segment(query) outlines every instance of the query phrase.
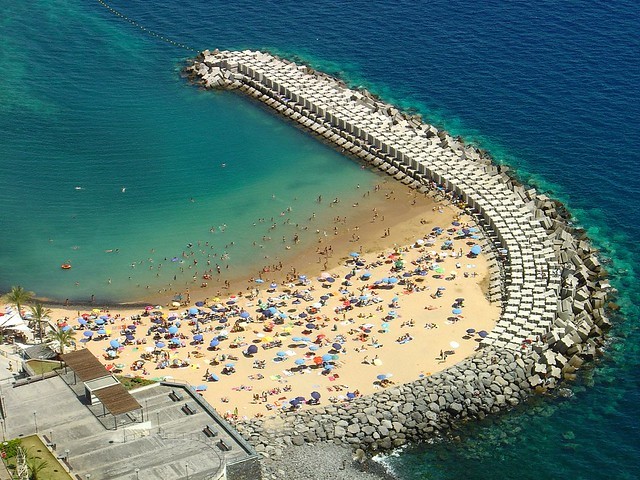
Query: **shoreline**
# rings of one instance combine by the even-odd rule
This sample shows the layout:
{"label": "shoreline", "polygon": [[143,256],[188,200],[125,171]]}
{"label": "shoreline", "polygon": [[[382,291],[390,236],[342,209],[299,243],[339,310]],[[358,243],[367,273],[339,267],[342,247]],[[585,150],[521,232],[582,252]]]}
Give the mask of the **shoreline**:
{"label": "shoreline", "polygon": [[[258,269],[230,274],[224,269],[221,276],[213,275],[206,288],[199,287],[202,281],[200,277],[189,286],[173,293],[159,293],[151,289],[139,300],[133,300],[122,302],[101,300],[97,294],[95,302],[71,300],[67,306],[62,299],[35,296],[38,301],[58,307],[68,307],[72,310],[77,307],[135,308],[150,305],[169,306],[175,294],[190,294],[194,299],[212,298],[232,294],[245,293],[252,285],[249,278],[261,278],[268,282],[282,283],[292,268],[299,272],[312,272],[335,268],[344,259],[334,254],[327,256],[318,254],[317,249],[331,244],[334,251],[361,250],[368,252],[381,250],[385,245],[403,244],[418,236],[420,221],[429,216],[434,207],[448,206],[428,195],[419,193],[384,176],[379,176],[379,190],[364,190],[358,207],[340,207],[340,222],[329,221],[312,226],[321,233],[308,232],[315,240],[299,248],[289,239],[283,248],[290,247],[274,258],[268,259],[274,263],[282,263],[283,269],[262,272]],[[351,238],[355,232],[361,240],[356,242]],[[378,212],[378,218],[373,220],[373,208]],[[333,234],[334,227],[338,227],[338,235]],[[230,287],[225,287],[224,280],[229,281]],[[384,235],[387,228],[390,235]],[[325,260],[328,267],[323,269]],[[433,223],[429,218],[426,224]],[[410,219],[414,225],[407,224]]]}

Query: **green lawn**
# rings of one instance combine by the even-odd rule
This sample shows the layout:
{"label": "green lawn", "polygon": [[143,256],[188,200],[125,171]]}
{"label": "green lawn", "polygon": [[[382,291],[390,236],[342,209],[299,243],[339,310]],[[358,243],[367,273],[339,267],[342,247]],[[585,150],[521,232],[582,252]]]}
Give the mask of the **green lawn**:
{"label": "green lawn", "polygon": [[[71,476],[65,471],[63,467],[40,440],[35,434],[31,436],[20,439],[21,446],[25,450],[29,465],[29,459],[35,459],[37,464],[45,463],[47,466],[38,472],[37,479],[54,480],[73,480]],[[15,465],[15,457],[11,457],[6,460],[7,464],[12,472]]]}
{"label": "green lawn", "polygon": [[117,378],[122,384],[126,390],[130,390],[155,383],[156,381],[140,377],[133,377],[117,376]]}
{"label": "green lawn", "polygon": [[56,369],[60,368],[60,362],[52,362],[37,360],[30,360],[26,362],[30,368],[34,371],[35,375],[40,375],[54,371]]}

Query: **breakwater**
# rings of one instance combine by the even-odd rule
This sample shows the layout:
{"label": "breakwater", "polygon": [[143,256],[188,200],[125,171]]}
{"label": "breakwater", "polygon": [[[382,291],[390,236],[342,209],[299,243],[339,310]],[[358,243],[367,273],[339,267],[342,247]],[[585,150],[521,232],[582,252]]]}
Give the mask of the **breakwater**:
{"label": "breakwater", "polygon": [[487,239],[484,248],[491,265],[490,300],[501,304],[501,318],[473,356],[440,373],[343,404],[335,404],[300,412],[283,413],[277,422],[257,418],[243,423],[239,428],[265,456],[277,455],[284,446],[325,440],[368,450],[388,449],[444,433],[458,422],[483,416],[519,404],[535,392],[555,387],[564,379],[573,379],[582,362],[595,356],[608,322],[604,309],[608,285],[598,259],[587,238],[570,226],[567,213],[559,203],[519,184],[485,154],[412,115],[407,115],[367,92],[351,89],[338,79],[266,53],[250,51],[205,51],[184,70],[189,77],[204,88],[234,89],[256,99],[347,153],[358,157],[413,188],[443,196],[465,205],[475,216]]}

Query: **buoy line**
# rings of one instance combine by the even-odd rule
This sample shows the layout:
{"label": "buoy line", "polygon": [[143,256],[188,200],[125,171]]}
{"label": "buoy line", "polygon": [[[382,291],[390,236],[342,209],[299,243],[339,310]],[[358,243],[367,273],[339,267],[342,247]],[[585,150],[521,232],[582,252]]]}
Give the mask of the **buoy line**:
{"label": "buoy line", "polygon": [[96,0],[114,15],[128,22],[132,25],[138,28],[147,34],[163,41],[177,47],[196,52],[201,51],[182,43],[180,43],[173,40],[155,32],[147,28],[113,8],[108,3],[103,0]]}

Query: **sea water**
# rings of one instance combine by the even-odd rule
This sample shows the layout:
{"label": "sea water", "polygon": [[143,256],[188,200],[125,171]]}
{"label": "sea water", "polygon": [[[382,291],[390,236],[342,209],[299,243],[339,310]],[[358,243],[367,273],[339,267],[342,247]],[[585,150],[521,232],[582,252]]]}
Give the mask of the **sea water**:
{"label": "sea water", "polygon": [[[636,478],[640,476],[637,405],[640,401],[637,244],[640,233],[637,220],[640,160],[635,138],[640,131],[639,8],[637,2],[475,2],[291,1],[255,2],[114,0],[110,4],[149,29],[194,48],[264,49],[303,60],[377,94],[489,150],[497,160],[514,167],[519,177],[569,205],[577,225],[585,228],[602,255],[618,293],[612,299],[620,306],[605,354],[571,386],[569,397],[540,398],[511,412],[460,428],[457,440],[413,447],[385,460],[402,479],[597,478]],[[193,52],[172,46],[115,17],[97,2],[51,1],[19,2],[0,0],[3,15],[0,19],[0,127],[1,281],[5,287],[18,282],[39,293],[60,296],[73,280],[59,271],[59,263],[71,259],[73,275],[83,273],[80,289],[103,288],[111,264],[144,260],[154,246],[163,255],[179,254],[190,241],[219,239],[208,228],[227,223],[226,238],[215,246],[223,249],[232,233],[250,235],[253,220],[292,204],[291,187],[305,190],[310,202],[293,209],[305,220],[318,192],[334,188],[346,196],[368,173],[237,95],[199,92],[178,77],[179,64]],[[290,170],[302,161],[315,172],[297,188]],[[119,257],[103,251],[120,247]],[[95,265],[91,271],[82,250]]]}

